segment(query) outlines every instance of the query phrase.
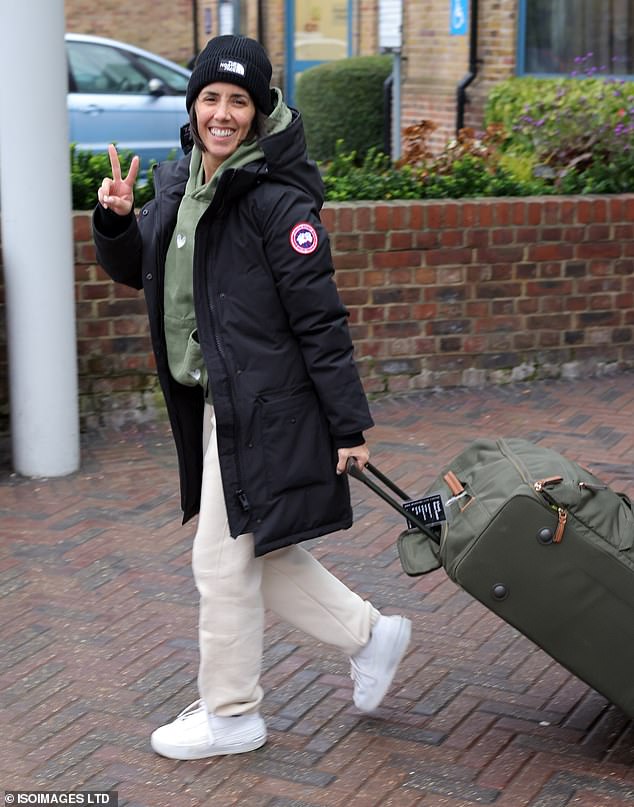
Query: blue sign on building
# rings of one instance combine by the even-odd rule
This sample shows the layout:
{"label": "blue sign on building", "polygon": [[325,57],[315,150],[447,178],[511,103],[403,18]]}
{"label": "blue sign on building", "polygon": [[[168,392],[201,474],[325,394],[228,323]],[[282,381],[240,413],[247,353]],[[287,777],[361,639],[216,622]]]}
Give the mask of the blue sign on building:
{"label": "blue sign on building", "polygon": [[466,35],[468,27],[468,0],[450,0],[450,35]]}

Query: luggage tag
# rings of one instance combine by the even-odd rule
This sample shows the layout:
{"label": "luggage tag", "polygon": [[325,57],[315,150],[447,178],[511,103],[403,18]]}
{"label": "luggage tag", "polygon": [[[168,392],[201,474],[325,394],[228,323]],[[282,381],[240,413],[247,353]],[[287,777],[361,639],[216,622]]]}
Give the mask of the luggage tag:
{"label": "luggage tag", "polygon": [[[419,499],[403,501],[402,505],[405,510],[411,513],[426,526],[438,526],[445,522],[449,522],[449,512],[446,508],[455,498],[455,496],[443,503],[443,499],[441,493],[435,492]],[[408,519],[407,522],[410,529],[415,528],[416,525]]]}

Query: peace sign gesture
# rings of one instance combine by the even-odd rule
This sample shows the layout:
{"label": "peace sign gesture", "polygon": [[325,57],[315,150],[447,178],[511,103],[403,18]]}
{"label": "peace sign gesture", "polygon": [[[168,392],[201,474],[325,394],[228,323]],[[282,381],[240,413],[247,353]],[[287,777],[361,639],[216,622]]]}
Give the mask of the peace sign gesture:
{"label": "peace sign gesture", "polygon": [[134,205],[134,186],[138,174],[140,161],[138,156],[134,156],[131,162],[129,171],[125,179],[122,178],[119,157],[115,146],[111,144],[107,147],[112,171],[112,178],[104,178],[98,192],[98,198],[101,205],[119,215],[124,216],[130,213]]}

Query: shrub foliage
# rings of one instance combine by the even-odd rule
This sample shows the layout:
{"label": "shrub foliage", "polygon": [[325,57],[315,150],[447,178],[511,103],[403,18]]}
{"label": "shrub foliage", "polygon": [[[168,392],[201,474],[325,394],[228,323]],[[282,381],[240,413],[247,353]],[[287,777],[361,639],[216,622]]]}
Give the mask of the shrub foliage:
{"label": "shrub foliage", "polygon": [[[72,200],[74,210],[90,210],[97,204],[97,191],[104,177],[112,175],[108,153],[95,153],[77,149],[75,144],[71,144],[70,149]],[[152,170],[151,165],[146,177],[136,182],[135,189],[135,206],[140,207],[153,197],[154,193]],[[123,177],[127,174],[133,155],[132,151],[118,153]]]}
{"label": "shrub foliage", "polygon": [[466,129],[437,156],[432,153],[427,141],[435,126],[427,121],[405,128],[403,157],[395,166],[387,155],[374,150],[369,151],[363,160],[359,161],[355,152],[345,153],[342,142],[338,144],[336,157],[324,170],[326,197],[329,201],[397,199],[448,198],[487,196],[527,195],[541,192],[545,186],[539,179],[515,177],[504,165],[500,143],[504,139],[500,128],[492,127],[479,138],[472,130]]}
{"label": "shrub foliage", "polygon": [[389,110],[384,110],[384,85],[392,69],[392,56],[359,56],[322,64],[304,71],[298,78],[296,90],[296,105],[302,113],[309,155],[320,162],[334,158],[338,141],[342,141],[344,150],[357,153],[361,159],[371,150],[383,150],[385,117]]}
{"label": "shrub foliage", "polygon": [[577,60],[579,69],[574,77],[558,79],[515,78],[499,83],[489,94],[486,111],[486,122],[500,124],[510,134],[504,147],[510,157],[531,162],[533,174],[540,176],[558,193],[616,193],[634,191],[634,83],[601,76],[603,69],[590,66],[591,54]]}

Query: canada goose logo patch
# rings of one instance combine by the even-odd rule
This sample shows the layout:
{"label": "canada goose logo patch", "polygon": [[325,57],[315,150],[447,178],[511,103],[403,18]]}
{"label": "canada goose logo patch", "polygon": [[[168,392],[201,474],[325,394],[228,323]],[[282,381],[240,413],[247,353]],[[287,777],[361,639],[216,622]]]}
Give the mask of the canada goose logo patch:
{"label": "canada goose logo patch", "polygon": [[318,236],[316,231],[309,223],[303,222],[296,225],[292,230],[290,236],[290,244],[295,251],[301,254],[310,254],[318,247]]}

